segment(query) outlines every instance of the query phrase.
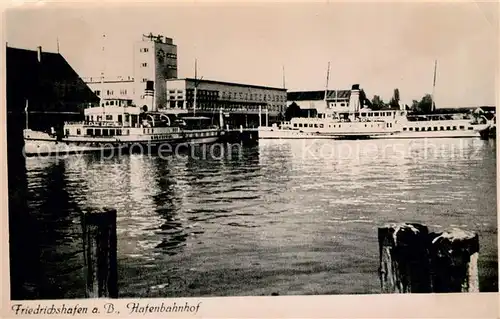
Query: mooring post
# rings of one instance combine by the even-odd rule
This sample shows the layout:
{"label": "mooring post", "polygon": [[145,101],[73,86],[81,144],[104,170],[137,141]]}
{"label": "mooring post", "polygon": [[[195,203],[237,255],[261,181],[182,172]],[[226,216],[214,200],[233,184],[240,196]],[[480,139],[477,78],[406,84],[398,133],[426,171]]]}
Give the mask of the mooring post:
{"label": "mooring post", "polygon": [[383,293],[422,293],[431,292],[431,278],[429,270],[429,259],[427,246],[428,238],[428,227],[419,224],[407,223],[389,225],[378,229],[378,236],[380,255],[380,274],[381,288]]}
{"label": "mooring post", "polygon": [[430,233],[430,248],[429,248],[432,271],[432,278],[433,292],[439,293],[444,292],[479,292],[479,282],[478,267],[477,263],[479,251],[479,237],[477,233],[458,229],[455,229],[441,233]]}
{"label": "mooring post", "polygon": [[97,298],[101,297],[114,298],[118,298],[117,277],[117,246],[116,223],[117,212],[113,209],[104,208],[102,209],[88,209],[81,214],[81,221],[83,233],[83,242],[86,288],[86,298]]}

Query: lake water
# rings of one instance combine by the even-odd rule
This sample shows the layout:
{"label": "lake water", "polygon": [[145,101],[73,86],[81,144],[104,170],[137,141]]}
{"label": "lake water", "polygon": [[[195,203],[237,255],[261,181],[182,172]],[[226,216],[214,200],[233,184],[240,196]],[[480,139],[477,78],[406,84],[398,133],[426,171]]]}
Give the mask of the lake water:
{"label": "lake water", "polygon": [[210,153],[198,148],[195,153],[164,157],[137,154],[102,158],[98,154],[58,158],[27,158],[25,170],[15,176],[10,193],[17,201],[10,206],[13,298],[76,298],[84,295],[81,229],[78,212],[88,206],[117,208],[119,293],[121,297],[215,296],[236,295],[241,296],[315,294],[362,294],[379,293],[377,227],[390,222],[417,222],[426,224],[432,232],[454,227],[478,231],[480,238],[479,270],[481,291],[497,291],[496,147],[494,142],[475,139],[381,140],[347,141],[322,140],[262,141],[257,145]]}

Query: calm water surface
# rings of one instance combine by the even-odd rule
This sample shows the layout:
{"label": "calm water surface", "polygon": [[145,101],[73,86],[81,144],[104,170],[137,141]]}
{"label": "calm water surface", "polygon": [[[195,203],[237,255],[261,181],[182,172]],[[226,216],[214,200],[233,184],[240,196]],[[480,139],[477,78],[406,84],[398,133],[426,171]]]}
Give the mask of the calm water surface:
{"label": "calm water surface", "polygon": [[23,197],[27,204],[20,216],[31,225],[32,245],[26,252],[25,278],[19,279],[22,298],[74,298],[84,296],[79,211],[89,206],[110,206],[118,210],[119,291],[122,297],[211,296],[236,295],[346,294],[379,293],[377,227],[389,222],[421,222],[438,231],[452,226],[479,231],[481,290],[497,290],[496,148],[494,142],[475,139],[436,139],[425,140],[333,141],[329,140],[289,141],[261,141],[259,145],[200,159],[201,151],[192,156],[182,155],[163,158],[138,154],[105,159],[97,155],[69,156],[65,158],[30,158],[26,160],[26,177],[27,191]]}

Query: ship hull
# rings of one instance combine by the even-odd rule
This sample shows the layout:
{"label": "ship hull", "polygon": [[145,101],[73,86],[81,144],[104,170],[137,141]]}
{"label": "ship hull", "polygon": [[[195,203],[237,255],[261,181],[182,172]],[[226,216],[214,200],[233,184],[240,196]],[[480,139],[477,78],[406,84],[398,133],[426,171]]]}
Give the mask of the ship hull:
{"label": "ship hull", "polygon": [[177,138],[158,140],[133,140],[121,141],[114,139],[78,139],[80,140],[64,139],[58,140],[48,134],[35,132],[36,137],[25,137],[24,142],[23,154],[28,157],[41,156],[47,156],[77,154],[100,152],[107,152],[120,151],[120,154],[128,152],[132,153],[136,152],[151,153],[152,151],[169,152],[174,152],[183,148],[195,145],[212,144],[217,142],[221,137],[220,131],[215,135],[210,136],[188,137],[188,138],[181,136]]}
{"label": "ship hull", "polygon": [[367,139],[389,135],[391,133],[377,132],[311,132],[304,132],[296,130],[271,129],[263,128],[259,128],[258,133],[259,139]]}

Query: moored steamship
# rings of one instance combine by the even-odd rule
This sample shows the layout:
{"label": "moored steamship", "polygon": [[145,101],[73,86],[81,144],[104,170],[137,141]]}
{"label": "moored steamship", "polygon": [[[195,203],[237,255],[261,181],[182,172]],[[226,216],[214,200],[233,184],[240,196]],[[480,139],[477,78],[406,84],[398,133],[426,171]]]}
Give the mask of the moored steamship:
{"label": "moored steamship", "polygon": [[102,100],[100,106],[89,107],[84,110],[85,121],[77,122],[65,122],[62,131],[56,132],[52,129],[50,133],[30,130],[27,123],[24,132],[24,153],[28,156],[34,156],[98,151],[109,149],[129,149],[135,145],[157,147],[161,145],[198,144],[215,143],[223,133],[223,118],[221,113],[219,117],[219,123],[213,124],[211,118],[197,116],[181,116],[177,114],[164,113],[160,111],[150,112],[133,105],[128,100],[113,99],[109,100]]}

